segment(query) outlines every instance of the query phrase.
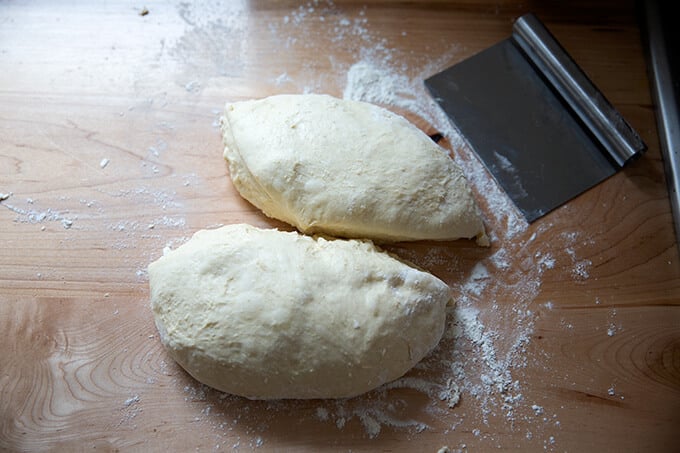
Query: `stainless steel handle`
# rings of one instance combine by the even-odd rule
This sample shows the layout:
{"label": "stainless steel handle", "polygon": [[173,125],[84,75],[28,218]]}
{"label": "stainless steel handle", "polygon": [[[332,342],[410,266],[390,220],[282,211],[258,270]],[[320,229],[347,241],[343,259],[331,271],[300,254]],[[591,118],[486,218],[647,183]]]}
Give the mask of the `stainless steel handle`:
{"label": "stainless steel handle", "polygon": [[[660,1],[652,0],[644,1],[645,22],[644,35],[647,48],[647,60],[653,97],[656,109],[656,115],[662,159],[664,163],[666,178],[674,221],[677,246],[680,247],[680,111],[678,107],[678,94],[674,87],[674,66],[671,59],[677,54],[670,53],[678,50],[671,47],[672,40],[667,41],[665,33],[671,31],[666,28],[675,26],[671,21],[664,21],[664,14],[670,12],[670,6]],[[673,31],[675,38],[679,35],[677,31]]]}
{"label": "stainless steel handle", "polygon": [[635,131],[595,86],[534,14],[527,14],[517,19],[513,26],[513,40],[522,50],[589,129],[608,152],[613,160],[621,167],[646,150],[646,145]]}

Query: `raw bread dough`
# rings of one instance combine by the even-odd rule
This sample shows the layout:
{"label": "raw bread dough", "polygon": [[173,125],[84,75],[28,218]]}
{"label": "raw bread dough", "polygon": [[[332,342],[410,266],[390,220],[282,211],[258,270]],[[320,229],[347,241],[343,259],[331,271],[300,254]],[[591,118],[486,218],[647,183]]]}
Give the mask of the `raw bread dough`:
{"label": "raw bread dough", "polygon": [[162,342],[176,361],[198,380],[222,391],[255,399],[304,398],[341,398],[355,396],[402,376],[436,346],[444,331],[446,306],[450,299],[449,289],[445,283],[428,273],[414,268],[378,249],[369,241],[324,239],[239,224],[195,233],[190,241],[149,265],[152,307]]}
{"label": "raw bread dough", "polygon": [[222,119],[222,131],[231,178],[241,195],[269,216],[289,223],[306,233],[323,233],[336,236],[382,240],[448,240],[477,237],[482,245],[487,242],[482,221],[466,180],[461,170],[440,146],[404,118],[372,104],[338,99],[325,95],[280,95],[261,99],[228,104]]}

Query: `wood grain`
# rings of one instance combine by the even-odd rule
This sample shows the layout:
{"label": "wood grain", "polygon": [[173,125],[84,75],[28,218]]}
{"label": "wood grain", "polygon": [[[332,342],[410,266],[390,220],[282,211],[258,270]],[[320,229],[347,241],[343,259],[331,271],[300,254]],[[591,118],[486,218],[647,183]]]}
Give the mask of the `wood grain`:
{"label": "wood grain", "polygon": [[[0,7],[0,191],[11,195],[0,203],[0,451],[178,451],[245,450],[308,451],[434,451],[446,445],[453,451],[676,451],[680,418],[680,266],[633,2],[550,2],[484,1],[258,2],[146,3],[147,15],[137,3],[3,2]],[[353,400],[257,402],[222,394],[194,381],[170,359],[160,344],[149,306],[146,267],[166,246],[176,247],[201,228],[240,222],[283,228],[240,198],[228,179],[217,123],[224,102],[286,92],[325,92],[342,97],[354,62],[369,62],[410,89],[382,102],[430,133],[446,128],[419,97],[422,79],[508,36],[513,19],[530,10],[538,15],[649,145],[649,152],[638,162],[530,226],[521,222],[468,148],[450,136],[442,144],[469,172],[493,245],[483,249],[468,241],[386,244],[386,249],[433,272],[449,284],[459,307],[450,311],[446,336],[433,354],[398,382]]]}

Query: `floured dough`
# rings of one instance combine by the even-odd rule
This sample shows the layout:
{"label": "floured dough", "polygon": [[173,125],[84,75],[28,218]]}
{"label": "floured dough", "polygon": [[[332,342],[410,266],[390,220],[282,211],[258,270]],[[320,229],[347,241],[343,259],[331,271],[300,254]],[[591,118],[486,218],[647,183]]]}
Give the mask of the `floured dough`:
{"label": "floured dough", "polygon": [[306,233],[323,233],[338,236],[392,241],[399,240],[447,240],[477,237],[480,243],[487,242],[483,225],[469,187],[461,170],[444,151],[425,134],[402,117],[372,104],[338,99],[325,95],[279,95],[263,99],[227,104],[222,123],[225,152],[232,180],[241,195],[269,216],[289,223]]}
{"label": "floured dough", "polygon": [[377,249],[371,242],[354,240],[330,240],[240,224],[196,232],[190,241],[149,265],[152,307],[161,340],[175,360],[199,381],[222,391],[255,399],[302,398],[341,398],[355,396],[401,376],[435,347],[444,332],[445,307],[450,298],[448,286],[429,273],[414,268]]}

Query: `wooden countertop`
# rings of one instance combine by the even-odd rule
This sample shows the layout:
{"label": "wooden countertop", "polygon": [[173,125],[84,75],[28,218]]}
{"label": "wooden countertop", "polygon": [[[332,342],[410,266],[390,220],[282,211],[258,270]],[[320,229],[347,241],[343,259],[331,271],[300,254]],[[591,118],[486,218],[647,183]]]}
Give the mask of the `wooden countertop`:
{"label": "wooden countertop", "polygon": [[[350,451],[488,451],[495,448],[526,451],[677,451],[680,422],[680,267],[639,32],[631,2],[569,2],[569,7],[539,2],[369,2],[207,1],[192,2],[2,2],[0,11],[0,181],[0,271],[0,450],[208,451],[213,450]],[[177,247],[200,228],[239,222],[278,227],[239,197],[228,178],[217,123],[224,102],[282,93],[322,92],[377,102],[399,111],[428,131],[448,127],[422,90],[422,79],[509,36],[513,19],[526,12],[536,13],[650,146],[647,154],[633,165],[530,226],[523,222],[466,147],[451,134],[446,143],[470,177],[492,239],[491,248],[479,248],[470,242],[397,244],[387,247],[446,280],[458,302],[444,339],[435,353],[398,383],[349,401],[255,402],[221,394],[198,384],[172,362],[160,344],[149,306],[146,267],[166,246]]]}

